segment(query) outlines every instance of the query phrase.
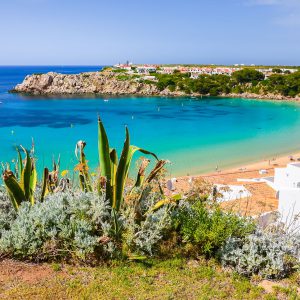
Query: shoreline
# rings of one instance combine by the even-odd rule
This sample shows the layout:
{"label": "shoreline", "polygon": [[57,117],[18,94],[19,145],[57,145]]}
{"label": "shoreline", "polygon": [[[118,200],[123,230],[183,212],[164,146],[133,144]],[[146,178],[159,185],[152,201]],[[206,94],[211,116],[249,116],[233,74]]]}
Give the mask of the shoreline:
{"label": "shoreline", "polygon": [[[297,159],[300,158],[300,151],[289,154],[281,155],[270,161],[266,159],[223,170],[220,172],[214,172],[189,176],[177,176],[174,185],[174,190],[168,190],[166,191],[169,195],[184,194],[190,190],[194,181],[195,186],[201,185],[202,180],[207,183],[213,185],[221,185],[226,187],[235,186],[241,186],[250,192],[250,196],[227,200],[221,203],[221,205],[224,209],[235,212],[242,215],[256,217],[266,213],[277,211],[279,203],[277,198],[276,191],[265,182],[261,181],[249,181],[249,179],[269,177],[274,176],[274,169],[286,167],[288,163],[300,163]],[[266,170],[266,174],[260,174],[258,170]],[[290,156],[295,159],[291,161]]]}
{"label": "shoreline", "polygon": [[[289,163],[293,163],[300,162],[296,159],[300,158],[300,150],[295,152],[290,152],[276,156],[272,159],[265,159],[250,163],[246,163],[235,167],[230,167],[223,169],[219,171],[190,175],[177,176],[176,179],[186,181],[191,178],[195,179],[202,178],[206,178],[219,176],[239,174],[243,173],[245,174],[249,172],[250,173],[264,169],[272,173],[276,167],[277,168],[285,167]],[[270,176],[269,172],[262,177],[265,177]],[[290,160],[292,156],[294,160]],[[257,177],[261,177],[258,173]]]}
{"label": "shoreline", "polygon": [[177,88],[171,91],[168,86],[160,90],[155,82],[137,81],[132,78],[120,79],[118,73],[106,71],[101,72],[89,72],[77,74],[64,74],[53,72],[38,74],[27,75],[23,81],[11,89],[8,93],[17,93],[29,96],[59,97],[88,95],[101,96],[141,96],[188,97],[212,97],[241,98],[259,100],[289,101],[300,102],[300,95],[294,97],[271,93],[259,94],[249,92],[235,93],[221,93],[217,95],[203,94],[190,92],[186,92]]}
{"label": "shoreline", "polygon": [[43,93],[25,92],[21,92],[14,89],[8,90],[8,93],[15,94],[19,94],[25,97],[32,97],[57,98],[62,98],[91,97],[97,98],[108,97],[122,97],[126,96],[139,97],[163,97],[161,98],[167,97],[174,98],[191,97],[203,99],[210,98],[219,98],[240,99],[262,101],[291,102],[300,103],[300,97],[291,97],[279,95],[264,95],[249,93],[236,94],[232,93],[213,96],[214,95],[207,95],[192,93],[194,94],[184,94],[175,92],[161,93],[151,93],[147,94],[141,93],[95,93],[91,92],[73,93]]}

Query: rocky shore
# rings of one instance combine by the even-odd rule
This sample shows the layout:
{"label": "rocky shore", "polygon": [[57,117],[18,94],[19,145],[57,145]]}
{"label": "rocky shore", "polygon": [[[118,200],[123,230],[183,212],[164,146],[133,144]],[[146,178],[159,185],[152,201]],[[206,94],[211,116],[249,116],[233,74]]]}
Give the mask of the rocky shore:
{"label": "rocky shore", "polygon": [[44,74],[35,74],[26,76],[23,82],[17,85],[11,92],[24,93],[34,95],[56,95],[89,94],[118,95],[127,95],[131,94],[136,95],[171,95],[175,96],[184,94],[181,92],[172,92],[167,89],[163,91],[160,91],[155,84],[140,82],[134,79],[123,80],[119,79],[120,74],[112,72],[93,72],[77,74],[72,74],[68,75],[51,72]]}
{"label": "rocky shore", "polygon": [[[120,74],[111,71],[103,72],[90,72],[78,74],[62,74],[51,72],[44,74],[35,74],[26,76],[23,82],[15,86],[15,87],[11,92],[28,94],[33,95],[73,95],[88,94],[111,95],[117,95],[164,96],[185,96],[184,91],[171,91],[167,88],[161,91],[154,82],[139,80],[139,78],[129,77],[124,79]],[[252,98],[259,99],[284,100],[295,101],[300,101],[300,97],[287,97],[277,94],[262,94],[247,93],[237,94],[231,93],[229,94],[223,94],[220,96],[227,97]],[[202,96],[196,93],[189,96]]]}

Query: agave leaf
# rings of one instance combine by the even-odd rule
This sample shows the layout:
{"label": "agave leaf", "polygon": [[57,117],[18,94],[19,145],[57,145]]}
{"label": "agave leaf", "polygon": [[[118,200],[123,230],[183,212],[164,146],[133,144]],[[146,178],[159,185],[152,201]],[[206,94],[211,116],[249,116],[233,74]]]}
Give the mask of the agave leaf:
{"label": "agave leaf", "polygon": [[47,184],[48,185],[49,172],[48,168],[44,168],[43,177],[42,185],[42,189],[40,201],[43,202],[45,197],[49,192],[48,188]]}
{"label": "agave leaf", "polygon": [[164,167],[167,161],[165,160],[159,160],[156,164],[152,171],[150,173],[146,180],[147,183],[148,181],[148,183],[152,181],[163,167]]}
{"label": "agave leaf", "polygon": [[108,189],[109,189],[107,198],[107,200],[109,196],[109,199],[111,203],[111,204],[115,203],[116,199],[115,200],[116,194],[114,191],[115,191],[116,181],[116,176],[118,165],[118,160],[117,153],[115,149],[111,149],[110,153],[111,167],[111,179],[109,183]]}
{"label": "agave leaf", "polygon": [[143,158],[139,169],[138,172],[137,178],[134,186],[132,190],[136,187],[139,187],[143,185],[145,177],[145,171],[150,162],[150,160],[145,158]]}
{"label": "agave leaf", "polygon": [[148,154],[153,156],[158,160],[157,156],[153,153],[141,148],[134,146],[130,145],[130,137],[128,128],[126,126],[126,136],[122,152],[117,170],[116,177],[115,193],[116,193],[115,197],[115,201],[113,203],[113,208],[114,208],[118,211],[120,207],[123,200],[124,189],[126,181],[128,177],[129,170],[132,159],[135,152],[139,151],[145,154]]}
{"label": "agave leaf", "polygon": [[30,199],[29,199],[32,205],[34,205],[34,192],[36,187],[37,181],[37,172],[34,166],[32,166],[32,170],[30,178]]}
{"label": "agave leaf", "polygon": [[107,177],[108,180],[112,179],[111,178],[111,164],[109,143],[105,129],[100,117],[98,117],[98,145],[99,159],[101,171],[101,175]]}
{"label": "agave leaf", "polygon": [[166,197],[163,199],[157,202],[153,207],[148,210],[146,214],[148,214],[155,211],[159,209],[165,205],[172,203],[176,203],[178,201],[182,199],[182,195],[178,194],[175,195],[171,197]]}
{"label": "agave leaf", "polygon": [[18,176],[20,180],[21,176],[21,175],[23,171],[23,163],[21,153],[19,149],[19,147],[16,148],[18,155]]}
{"label": "agave leaf", "polygon": [[19,207],[22,202],[22,201],[26,200],[25,194],[24,193],[20,185],[17,181],[15,177],[11,171],[9,171],[5,170],[3,176],[3,180],[7,189],[9,195],[11,199],[13,205],[16,210],[18,210]]}
{"label": "agave leaf", "polygon": [[21,187],[24,193],[25,197],[26,201],[30,200],[30,181],[32,164],[31,163],[31,158],[30,158],[28,150],[21,146],[26,155],[25,164],[24,168],[22,172],[21,179]]}
{"label": "agave leaf", "polygon": [[112,179],[112,174],[116,174],[116,172],[112,173],[111,167],[112,169],[111,162],[110,151],[108,138],[103,124],[99,116],[98,118],[98,150],[100,166],[100,174],[105,177],[106,177],[106,199],[109,200],[111,205],[115,202],[114,197],[114,190],[112,181],[115,181],[115,175]]}
{"label": "agave leaf", "polygon": [[159,209],[163,206],[172,202],[171,201],[169,198],[164,198],[166,199],[163,199],[157,202],[153,207],[149,209],[147,213],[149,213],[155,211]]}
{"label": "agave leaf", "polygon": [[110,152],[111,168],[111,176],[112,186],[116,185],[115,184],[115,178],[118,165],[118,160],[117,153],[115,149],[111,149]]}
{"label": "agave leaf", "polygon": [[126,137],[121,155],[119,163],[117,168],[116,177],[115,194],[115,198],[112,204],[112,207],[118,211],[120,207],[121,203],[123,199],[123,193],[125,185],[125,183],[128,173],[128,167],[130,163],[132,156],[134,152],[131,150],[130,143],[130,138],[128,129],[126,126]]}
{"label": "agave leaf", "polygon": [[90,175],[88,171],[88,167],[84,152],[85,143],[83,143],[80,148],[80,162],[82,166],[82,168],[80,171],[80,180],[82,187],[83,190],[85,191],[92,192],[91,180]]}

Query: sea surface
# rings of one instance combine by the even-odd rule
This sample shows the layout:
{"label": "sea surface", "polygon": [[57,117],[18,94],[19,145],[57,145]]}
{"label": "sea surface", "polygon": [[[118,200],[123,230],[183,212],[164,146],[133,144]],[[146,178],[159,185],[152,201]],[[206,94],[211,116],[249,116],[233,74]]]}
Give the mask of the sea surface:
{"label": "sea surface", "polygon": [[31,66],[22,67],[0,67],[0,162],[12,162],[16,157],[16,146],[22,145],[30,149],[33,139],[39,168],[51,165],[52,158],[61,157],[61,169],[72,170],[77,162],[74,153],[75,145],[78,140],[87,141],[86,154],[91,170],[98,166],[97,141],[97,113],[103,120],[112,145],[120,152],[124,139],[124,127],[128,125],[131,135],[131,143],[154,152],[161,158],[169,160],[168,173],[172,176],[203,173],[213,171],[217,167],[221,169],[275,157],[281,154],[300,150],[300,106],[294,103],[243,99],[217,98],[211,97],[203,98],[181,97],[177,98],[159,97],[137,97],[133,96],[119,97],[32,97],[8,93],[9,90],[22,81],[27,74],[55,71],[67,74],[101,70],[101,66],[45,66],[41,67]]}

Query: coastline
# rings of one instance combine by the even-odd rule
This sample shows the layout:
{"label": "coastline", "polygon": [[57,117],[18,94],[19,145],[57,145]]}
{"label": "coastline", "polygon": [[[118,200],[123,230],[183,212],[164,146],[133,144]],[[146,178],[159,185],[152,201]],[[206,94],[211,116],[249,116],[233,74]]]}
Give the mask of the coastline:
{"label": "coastline", "polygon": [[[238,178],[256,178],[272,176],[274,175],[274,169],[286,167],[287,163],[300,163],[297,159],[300,158],[300,150],[298,151],[282,154],[269,160],[265,159],[250,163],[246,163],[238,166],[226,168],[218,171],[199,174],[191,175],[187,175],[175,177],[176,179],[176,190],[182,192],[186,192],[189,188],[189,180],[191,179],[195,180],[202,179],[215,184],[228,184],[239,185],[244,184],[237,181]],[[266,170],[268,174],[260,174],[258,170]],[[292,156],[293,160],[290,160]]]}
{"label": "coastline", "polygon": [[154,82],[150,82],[136,81],[132,79],[123,80],[119,79],[117,73],[102,71],[104,72],[91,72],[76,74],[64,74],[52,72],[40,74],[27,75],[22,83],[18,84],[8,92],[13,93],[19,93],[24,95],[49,97],[52,96],[80,96],[84,95],[105,96],[127,96],[131,95],[138,96],[151,96],[174,97],[210,97],[243,98],[257,100],[285,101],[300,102],[300,96],[293,97],[270,93],[264,94],[259,94],[247,92],[239,93],[223,93],[215,96],[209,94],[191,93],[187,93],[181,90],[176,90],[172,91],[167,87],[161,91]]}
{"label": "coastline", "polygon": [[[280,154],[280,155],[269,160],[268,159],[260,160],[251,163],[247,163],[234,167],[229,167],[216,172],[201,173],[193,175],[189,175],[179,176],[176,178],[181,179],[187,179],[193,177],[193,178],[206,177],[214,176],[218,175],[233,174],[243,172],[245,173],[248,172],[258,171],[262,169],[268,170],[272,170],[277,167],[285,167],[288,163],[297,162],[297,158],[300,158],[300,150],[298,151],[284,154]],[[291,161],[290,157],[292,157],[296,160],[292,161]]]}
{"label": "coastline", "polygon": [[[296,158],[300,158],[300,150],[289,155],[287,154],[276,157],[275,160],[262,160],[252,163],[250,163],[231,168],[225,169],[219,172],[213,172],[200,174],[192,176],[178,176],[174,184],[175,189],[171,191],[167,190],[166,192],[171,195],[176,194],[184,194],[191,189],[191,182],[199,182],[201,188],[201,179],[211,184],[219,184],[225,186],[242,186],[250,192],[250,196],[232,200],[228,200],[221,203],[221,205],[225,210],[234,211],[242,215],[255,217],[278,210],[279,203],[275,190],[268,185],[267,183],[258,181],[249,181],[249,179],[274,176],[274,169],[286,167],[287,164],[296,162],[300,163]],[[260,174],[258,170],[266,170],[267,174]],[[290,159],[291,155],[295,160],[293,161]]]}

